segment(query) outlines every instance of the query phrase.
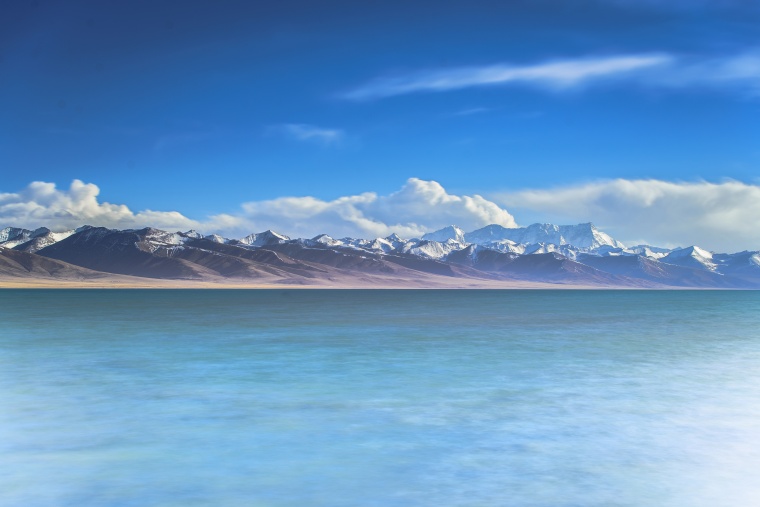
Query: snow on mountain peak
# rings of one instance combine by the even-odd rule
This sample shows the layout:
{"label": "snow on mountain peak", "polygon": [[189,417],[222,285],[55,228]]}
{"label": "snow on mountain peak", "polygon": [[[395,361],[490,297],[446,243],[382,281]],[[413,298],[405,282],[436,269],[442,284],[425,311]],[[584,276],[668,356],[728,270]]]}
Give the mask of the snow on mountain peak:
{"label": "snow on mountain peak", "polygon": [[0,231],[0,243],[14,240],[25,234],[29,234],[32,232],[25,229],[12,227],[6,227]]}
{"label": "snow on mountain peak", "polygon": [[671,250],[663,248],[656,247],[648,245],[636,245],[636,246],[628,248],[625,251],[631,254],[640,255],[646,257],[650,259],[659,259],[667,255]]}
{"label": "snow on mountain peak", "polygon": [[442,259],[452,252],[464,248],[464,244],[454,241],[439,242],[430,240],[420,240],[416,241],[410,241],[406,243],[401,247],[401,251],[404,253],[432,259]]}
{"label": "snow on mountain peak", "polygon": [[7,227],[7,228],[0,230],[0,245],[7,248],[12,248],[28,252],[33,253],[64,239],[73,234],[74,230],[60,232],[56,233],[45,227],[41,227],[32,231],[25,229]]}
{"label": "snow on mountain peak", "polygon": [[424,240],[434,241],[442,243],[452,240],[465,245],[465,232],[460,228],[455,225],[451,225],[436,231],[424,234],[421,239]]}
{"label": "snow on mountain peak", "polygon": [[712,253],[701,248],[697,246],[692,246],[688,247],[674,250],[668,254],[668,257],[673,258],[677,258],[692,257],[697,258],[712,259],[713,255]]}
{"label": "snow on mountain peak", "polygon": [[195,230],[190,230],[181,234],[185,235],[184,236],[195,239],[200,239],[204,237],[200,234],[200,233]]}
{"label": "snow on mountain peak", "polygon": [[211,234],[203,237],[203,239],[205,239],[216,243],[223,244],[227,243],[228,241],[227,239],[217,234]]}
{"label": "snow on mountain peak", "polygon": [[605,233],[601,232],[592,223],[556,226],[558,225],[536,223],[527,227],[515,228],[506,228],[496,224],[490,225],[464,235],[465,240],[469,243],[486,244],[490,242],[508,240],[525,245],[541,243],[558,245],[571,245],[582,250],[590,250],[604,246],[608,246],[616,248],[624,248],[623,244],[615,240]]}
{"label": "snow on mountain peak", "polygon": [[321,234],[311,239],[312,242],[327,246],[339,246],[343,245],[343,241],[337,240],[326,234]]}
{"label": "snow on mountain peak", "polygon": [[145,239],[154,243],[157,243],[165,245],[182,245],[188,238],[181,233],[172,233],[153,228],[147,228],[139,232],[145,232]]}
{"label": "snow on mountain peak", "polygon": [[242,244],[250,246],[263,246],[282,243],[291,239],[289,237],[275,232],[271,230],[267,230],[263,232],[251,234],[239,240]]}
{"label": "snow on mountain peak", "polygon": [[467,243],[482,244],[495,241],[499,241],[513,238],[507,237],[511,235],[510,230],[498,224],[492,224],[465,234],[465,240]]}
{"label": "snow on mountain peak", "polygon": [[686,248],[678,249],[672,251],[660,259],[662,262],[690,267],[695,267],[712,271],[716,270],[717,266],[713,261],[713,253],[696,246],[691,246]]}

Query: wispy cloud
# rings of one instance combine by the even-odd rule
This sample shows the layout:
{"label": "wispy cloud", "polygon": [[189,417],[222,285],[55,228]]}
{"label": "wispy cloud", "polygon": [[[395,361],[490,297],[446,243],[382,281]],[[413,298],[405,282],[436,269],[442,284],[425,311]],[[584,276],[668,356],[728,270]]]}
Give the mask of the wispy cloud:
{"label": "wispy cloud", "polygon": [[699,86],[708,87],[740,87],[754,95],[760,93],[760,51],[756,50],[730,56],[705,58],[692,57],[680,59],[665,72],[657,73],[649,77],[648,83],[652,85],[678,88]]}
{"label": "wispy cloud", "polygon": [[468,108],[456,111],[456,112],[449,114],[449,116],[454,117],[468,116],[485,113],[492,111],[492,108],[480,107],[471,107],[473,108]]}
{"label": "wispy cloud", "polygon": [[448,68],[427,70],[393,77],[381,77],[344,94],[344,98],[358,101],[375,99],[418,92],[440,92],[474,87],[504,84],[518,82],[530,83],[555,88],[566,88],[576,86],[593,79],[607,78],[671,63],[672,57],[665,54],[641,54],[594,58],[588,58],[552,61],[531,65],[518,66],[507,64]]}
{"label": "wispy cloud", "polygon": [[269,131],[295,140],[307,142],[314,142],[326,145],[332,145],[340,142],[345,137],[345,133],[342,129],[326,128],[308,124],[298,123],[288,123],[270,126]]}
{"label": "wispy cloud", "polygon": [[516,84],[521,84],[555,90],[570,89],[602,81],[619,80],[657,88],[714,87],[728,87],[739,88],[754,95],[760,93],[760,51],[754,50],[739,54],[718,56],[680,56],[664,53],[641,54],[559,60],[526,65],[501,64],[424,70],[402,75],[379,77],[342,95],[346,100],[365,101],[414,93],[451,91],[477,87]]}

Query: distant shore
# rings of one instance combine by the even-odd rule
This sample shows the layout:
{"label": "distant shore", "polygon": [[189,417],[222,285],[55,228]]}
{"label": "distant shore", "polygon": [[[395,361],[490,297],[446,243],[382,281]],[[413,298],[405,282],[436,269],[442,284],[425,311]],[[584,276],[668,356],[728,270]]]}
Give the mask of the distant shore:
{"label": "distant shore", "polygon": [[317,281],[310,283],[278,283],[272,280],[258,281],[235,279],[207,280],[187,280],[155,279],[126,276],[115,276],[94,279],[62,280],[47,278],[24,278],[14,277],[0,278],[0,288],[15,289],[88,289],[250,289],[427,289],[611,289],[620,287],[606,286],[560,284],[529,281],[479,280],[429,276],[419,280],[368,279],[364,281],[351,280]]}
{"label": "distant shore", "polygon": [[219,280],[221,281],[146,279],[126,276],[91,280],[61,280],[37,278],[31,279],[9,278],[0,278],[0,289],[260,289],[264,290],[311,289],[332,289],[336,290],[357,289],[449,289],[453,290],[486,289],[566,290],[688,290],[692,288],[684,287],[639,288],[596,285],[584,285],[522,281],[504,281],[461,279],[413,281],[403,280],[395,283],[391,280],[369,281],[363,284],[347,282],[301,284],[268,282],[256,283],[246,280]]}

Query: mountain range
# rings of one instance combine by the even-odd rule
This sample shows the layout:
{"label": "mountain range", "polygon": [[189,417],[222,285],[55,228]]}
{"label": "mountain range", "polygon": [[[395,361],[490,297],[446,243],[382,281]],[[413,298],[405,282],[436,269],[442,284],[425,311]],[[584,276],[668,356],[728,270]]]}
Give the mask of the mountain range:
{"label": "mountain range", "polygon": [[408,240],[394,234],[384,238],[333,238],[325,234],[310,238],[291,238],[270,230],[236,239],[190,232],[168,232],[152,228],[121,230],[87,226],[58,233],[44,227],[34,230],[10,227],[0,230],[0,285],[15,286],[33,281],[55,286],[56,282],[106,284],[115,280],[127,285],[160,281],[188,282],[242,286],[297,285],[323,287],[564,287],[673,288],[715,288],[760,289],[760,252],[714,253],[696,246],[671,249],[642,245],[627,247],[590,223],[575,225],[534,224],[524,228],[507,228],[494,224],[467,233],[454,225]]}

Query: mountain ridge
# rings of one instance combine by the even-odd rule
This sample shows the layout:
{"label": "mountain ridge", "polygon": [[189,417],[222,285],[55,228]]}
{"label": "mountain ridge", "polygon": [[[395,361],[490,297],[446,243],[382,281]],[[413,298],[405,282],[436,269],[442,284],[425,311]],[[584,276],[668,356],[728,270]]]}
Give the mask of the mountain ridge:
{"label": "mountain ridge", "polygon": [[[348,279],[359,285],[377,278],[402,286],[407,279],[419,285],[456,282],[503,284],[533,282],[545,284],[632,288],[760,288],[760,252],[748,251],[729,254],[710,252],[695,246],[671,249],[640,245],[628,248],[590,223],[567,226],[540,224],[511,229],[492,224],[468,233],[453,224],[418,238],[404,239],[395,234],[382,238],[333,238],[325,234],[309,238],[294,238],[269,230],[234,239],[202,234],[196,231],[170,232],[150,227],[124,230],[87,226],[65,232],[54,232],[44,227],[33,230],[8,227],[0,231],[0,249],[8,266],[14,266],[9,250],[35,256],[24,262],[42,264],[38,257],[66,263],[57,270],[76,273],[75,267],[98,273],[158,280],[209,281],[229,280],[270,281],[277,284],[326,285]],[[16,277],[42,276],[40,271],[27,271],[6,267]]]}

